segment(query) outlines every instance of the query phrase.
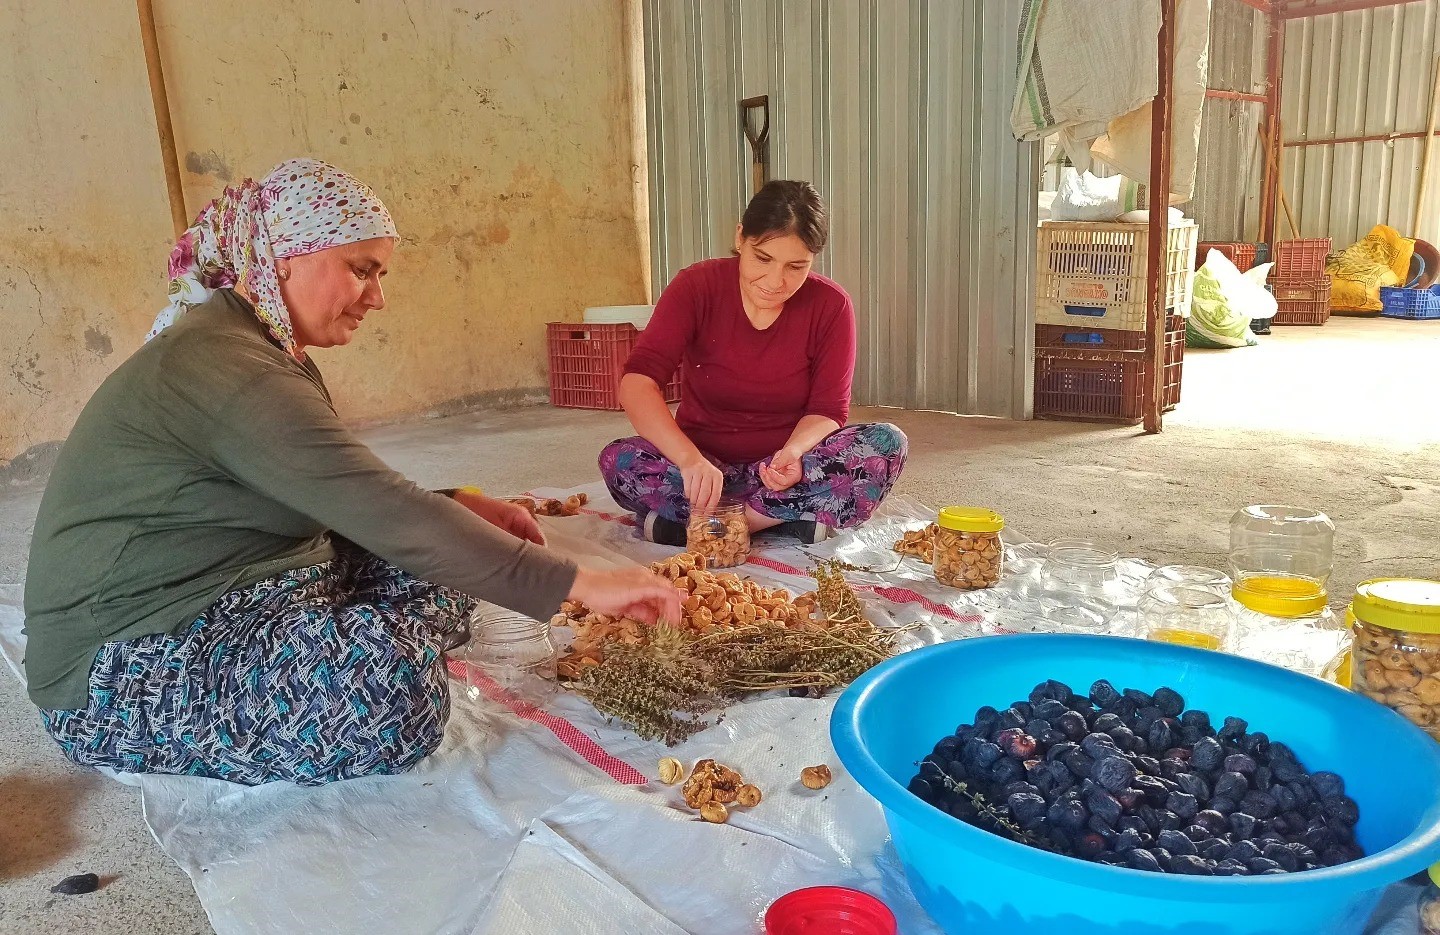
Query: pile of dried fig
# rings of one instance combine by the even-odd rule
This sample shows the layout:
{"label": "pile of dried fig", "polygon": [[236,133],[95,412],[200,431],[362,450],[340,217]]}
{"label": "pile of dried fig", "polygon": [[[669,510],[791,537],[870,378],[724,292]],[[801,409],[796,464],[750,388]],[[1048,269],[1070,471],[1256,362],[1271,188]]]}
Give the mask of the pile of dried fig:
{"label": "pile of dried fig", "polygon": [[[711,759],[703,759],[696,763],[681,791],[687,806],[699,812],[704,820],[714,823],[724,823],[729,817],[728,806],[735,805],[750,808],[759,804],[764,797],[758,787],[744,782],[743,778],[738,772]],[[683,766],[673,758],[666,758],[660,761],[660,777],[663,783],[674,785],[683,774]]]}
{"label": "pile of dried fig", "polygon": [[[682,602],[683,620],[671,623],[687,635],[702,635],[720,629],[733,629],[762,622],[776,622],[793,629],[812,618],[817,606],[813,592],[792,599],[787,590],[767,588],[750,579],[744,579],[732,573],[708,572],[706,559],[691,553],[682,553],[652,565],[651,569],[687,593]],[[560,660],[559,674],[566,679],[578,679],[586,666],[597,665],[604,659],[604,646],[612,642],[628,645],[646,645],[653,629],[633,619],[594,613],[577,602],[566,602],[551,623],[556,627],[572,627],[575,637],[572,645]]]}

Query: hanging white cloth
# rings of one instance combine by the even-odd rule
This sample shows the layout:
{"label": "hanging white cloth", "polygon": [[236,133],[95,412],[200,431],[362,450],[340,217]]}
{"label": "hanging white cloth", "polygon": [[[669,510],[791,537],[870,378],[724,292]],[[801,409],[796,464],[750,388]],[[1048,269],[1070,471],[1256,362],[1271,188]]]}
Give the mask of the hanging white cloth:
{"label": "hanging white cloth", "polygon": [[[1078,171],[1086,171],[1097,158],[1134,181],[1145,183],[1149,178],[1151,103],[1158,92],[1158,36],[1161,20],[1161,0],[1024,0],[1019,41],[1019,80],[1010,118],[1016,139],[1031,141],[1054,135]],[[1210,0],[1178,0],[1172,107],[1172,204],[1184,203],[1193,196],[1202,111],[1206,87]]]}

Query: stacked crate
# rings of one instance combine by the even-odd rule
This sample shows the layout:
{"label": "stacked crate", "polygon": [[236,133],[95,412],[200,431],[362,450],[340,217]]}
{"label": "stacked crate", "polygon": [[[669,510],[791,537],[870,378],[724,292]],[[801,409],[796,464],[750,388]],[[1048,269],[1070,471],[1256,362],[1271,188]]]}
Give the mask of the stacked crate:
{"label": "stacked crate", "polygon": [[1331,280],[1325,271],[1325,264],[1333,242],[1328,238],[1281,241],[1275,245],[1275,265],[1271,274],[1271,285],[1278,304],[1277,312],[1273,320],[1273,325],[1324,325],[1328,320],[1330,313]]}
{"label": "stacked crate", "polygon": [[[551,404],[557,407],[619,411],[622,407],[619,400],[619,386],[626,363],[641,333],[633,324],[562,323],[547,323],[547,342],[549,361],[549,380]],[[681,378],[678,370],[671,382],[661,390],[667,403],[680,400]]]}
{"label": "stacked crate", "polygon": [[[1143,418],[1151,371],[1146,328],[1145,274],[1149,231],[1147,224],[1047,222],[1040,225],[1037,262],[1035,417],[1045,419],[1139,423]],[[1189,312],[1197,236],[1194,221],[1169,227],[1165,268],[1166,335],[1164,409],[1172,409],[1180,400],[1186,318]]]}
{"label": "stacked crate", "polygon": [[1248,271],[1255,263],[1259,244],[1245,242],[1199,242],[1194,261],[1194,266],[1197,271],[1203,266],[1211,250],[1216,250],[1225,255],[1240,272]]}

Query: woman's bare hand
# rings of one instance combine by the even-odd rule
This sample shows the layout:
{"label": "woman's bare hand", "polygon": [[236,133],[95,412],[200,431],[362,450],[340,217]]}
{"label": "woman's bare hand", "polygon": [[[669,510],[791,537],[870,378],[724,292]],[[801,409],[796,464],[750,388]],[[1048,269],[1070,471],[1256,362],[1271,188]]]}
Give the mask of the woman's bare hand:
{"label": "woman's bare hand", "polygon": [[603,571],[581,568],[577,574],[568,598],[581,602],[591,610],[606,614],[629,617],[648,624],[665,623],[678,624],[682,617],[680,592],[671,582],[645,569],[636,567]]}
{"label": "woman's bare hand", "polygon": [[455,492],[453,499],[487,521],[515,537],[541,545],[545,545],[545,539],[534,516],[525,508],[507,501],[472,493],[462,489]]}
{"label": "woman's bare hand", "polygon": [[803,477],[802,457],[787,449],[781,449],[772,458],[768,465],[761,465],[758,472],[760,480],[766,488],[774,492],[781,492],[789,489],[799,483]]}
{"label": "woman's bare hand", "polygon": [[704,515],[713,511],[721,498],[724,484],[724,476],[721,470],[702,456],[698,456],[695,460],[680,467],[684,485],[684,492],[690,504],[692,515]]}

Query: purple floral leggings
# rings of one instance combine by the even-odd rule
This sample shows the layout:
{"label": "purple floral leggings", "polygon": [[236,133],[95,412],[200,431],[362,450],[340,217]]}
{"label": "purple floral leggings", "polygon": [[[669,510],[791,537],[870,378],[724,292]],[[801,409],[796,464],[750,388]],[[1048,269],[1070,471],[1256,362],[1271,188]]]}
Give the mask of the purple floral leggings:
{"label": "purple floral leggings", "polygon": [[[758,468],[770,459],[750,464],[726,464],[711,458],[724,474],[724,494],[741,500],[760,514],[784,521],[812,520],[833,528],[849,528],[865,522],[888,494],[901,473],[908,454],[908,439],[898,427],[884,423],[849,425],[829,436],[802,458],[803,479],[792,488],[778,493],[768,490],[759,479]],[[601,452],[598,465],[613,498],[624,508],[643,517],[654,511],[667,520],[684,522],[690,513],[679,468],[642,437],[632,437],[614,441]]]}

